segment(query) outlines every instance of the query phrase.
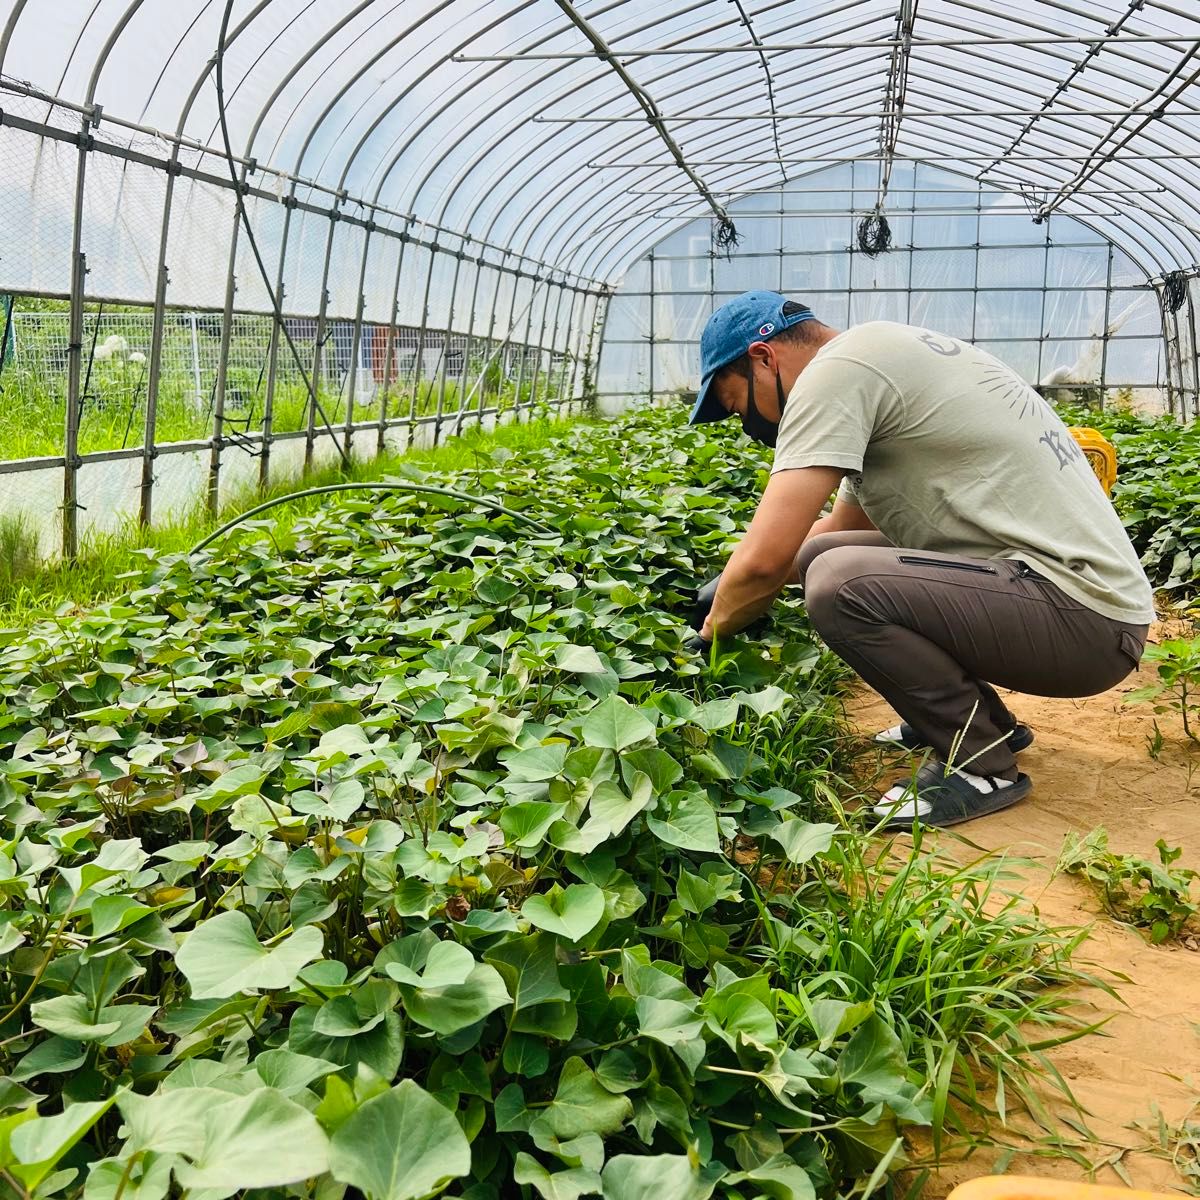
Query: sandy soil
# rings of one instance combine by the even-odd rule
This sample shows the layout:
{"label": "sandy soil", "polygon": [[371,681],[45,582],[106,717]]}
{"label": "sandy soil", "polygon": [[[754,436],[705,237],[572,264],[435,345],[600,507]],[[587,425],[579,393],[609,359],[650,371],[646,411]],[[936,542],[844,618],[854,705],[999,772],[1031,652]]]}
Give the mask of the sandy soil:
{"label": "sandy soil", "polygon": [[[1135,1187],[1164,1191],[1182,1186],[1178,1174],[1162,1157],[1140,1151],[1150,1135],[1130,1127],[1136,1121],[1149,1121],[1155,1104],[1170,1122],[1179,1122],[1200,1098],[1200,953],[1197,949],[1153,947],[1138,933],[1105,917],[1089,887],[1071,877],[1050,877],[1066,833],[1106,827],[1112,849],[1156,859],[1155,843],[1160,837],[1184,849],[1183,863],[1200,869],[1200,748],[1189,743],[1172,716],[1158,718],[1165,741],[1157,761],[1147,753],[1153,715],[1143,706],[1122,707],[1122,695],[1150,678],[1133,677],[1116,690],[1085,700],[1046,699],[1013,694],[1005,696],[1016,715],[1034,729],[1037,743],[1021,756],[1021,766],[1034,780],[1033,794],[1012,809],[959,827],[970,840],[987,849],[1009,849],[1034,861],[1027,894],[1050,924],[1095,925],[1080,957],[1128,979],[1117,984],[1123,1008],[1099,991],[1085,998],[1098,1015],[1114,1014],[1105,1030],[1049,1053],[1077,1097],[1098,1140],[1078,1148],[1097,1169],[1094,1182],[1118,1185],[1124,1180],[1104,1161],[1115,1155]],[[1089,1173],[1070,1159],[1018,1154],[1007,1167],[1008,1172],[1080,1180]],[[990,1172],[996,1153],[979,1151],[965,1161],[944,1167],[925,1195],[943,1195],[958,1182]],[[896,723],[891,708],[865,688],[849,704],[852,722],[865,734]]]}

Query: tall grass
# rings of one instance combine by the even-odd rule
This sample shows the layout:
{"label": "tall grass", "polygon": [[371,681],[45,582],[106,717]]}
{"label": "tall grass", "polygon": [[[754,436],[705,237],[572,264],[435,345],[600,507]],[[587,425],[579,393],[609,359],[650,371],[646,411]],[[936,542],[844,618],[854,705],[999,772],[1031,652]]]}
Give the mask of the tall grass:
{"label": "tall grass", "polygon": [[[435,448],[411,449],[400,455],[387,455],[354,465],[348,471],[338,467],[310,473],[300,480],[281,481],[264,491],[252,487],[230,498],[215,521],[200,501],[183,519],[146,528],[131,518],[119,532],[86,536],[78,558],[70,563],[41,561],[36,550],[36,537],[23,516],[0,518],[0,626],[24,625],[65,605],[82,606],[122,593],[128,582],[122,577],[144,565],[146,549],[167,553],[187,550],[222,521],[258,502],[308,487],[332,482],[376,480],[394,472],[402,462],[432,469],[461,470],[475,466],[497,448],[519,452],[548,446],[568,422],[543,416],[530,422],[505,424],[488,433],[475,427]],[[309,497],[281,507],[271,515],[278,526],[285,527],[325,502],[323,497]]]}
{"label": "tall grass", "polygon": [[[0,460],[62,455],[64,445],[65,377],[47,378],[14,365],[0,377]],[[146,367],[123,360],[95,364],[82,405],[79,432],[79,453],[139,447],[144,443],[146,399]],[[458,380],[423,379],[415,386],[394,383],[388,390],[386,412],[390,419],[431,416],[439,411],[451,416],[459,412],[461,395],[470,410],[482,405],[502,411],[541,404],[559,395],[563,372],[558,367],[551,373],[541,372],[535,389],[530,378],[487,386],[482,394],[470,384],[464,394]],[[160,386],[155,425],[156,444],[207,439],[213,432],[214,394],[197,398],[191,380],[165,376]],[[224,419],[229,431],[247,433],[262,430],[265,402],[260,381],[244,368],[231,369],[227,385]],[[279,381],[273,397],[272,427],[275,433],[295,432],[308,427],[309,392],[302,381]],[[321,411],[335,430],[345,422],[346,394],[333,387],[321,387],[318,396]],[[354,421],[374,421],[380,412],[381,396],[355,403]],[[324,426],[319,413],[315,419],[318,428]]]}
{"label": "tall grass", "polygon": [[895,839],[878,849],[853,827],[837,837],[823,868],[791,888],[783,878],[763,901],[788,910],[791,930],[784,939],[764,908],[762,953],[796,989],[796,1021],[812,1023],[815,1004],[830,998],[847,1007],[867,1005],[894,1026],[907,1057],[930,1080],[935,1148],[948,1130],[971,1142],[973,1129],[1022,1107],[1047,1129],[1056,1127],[1043,1094],[1046,1085],[1078,1113],[1077,1101],[1045,1052],[1096,1030],[1079,1005],[1078,989],[1095,986],[1116,998],[1110,982],[1071,963],[1088,930],[1047,926],[1021,893],[1023,862],[986,851],[962,864],[943,847],[927,848],[919,832],[910,844]]}

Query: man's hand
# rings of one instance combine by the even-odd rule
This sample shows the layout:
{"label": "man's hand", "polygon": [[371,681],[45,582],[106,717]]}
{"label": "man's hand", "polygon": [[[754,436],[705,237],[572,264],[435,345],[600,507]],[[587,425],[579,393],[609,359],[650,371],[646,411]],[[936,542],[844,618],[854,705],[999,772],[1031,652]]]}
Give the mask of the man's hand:
{"label": "man's hand", "polygon": [[709,615],[721,577],[720,573],[703,585],[697,593],[693,615],[690,623],[693,629],[698,631],[702,629]]}
{"label": "man's hand", "polygon": [[783,471],[772,475],[747,532],[731,556],[720,578],[711,609],[701,631],[701,637],[711,642],[718,631],[725,635],[738,632],[768,610],[783,587],[793,579],[795,558],[811,527],[844,473],[840,467],[807,467]]}

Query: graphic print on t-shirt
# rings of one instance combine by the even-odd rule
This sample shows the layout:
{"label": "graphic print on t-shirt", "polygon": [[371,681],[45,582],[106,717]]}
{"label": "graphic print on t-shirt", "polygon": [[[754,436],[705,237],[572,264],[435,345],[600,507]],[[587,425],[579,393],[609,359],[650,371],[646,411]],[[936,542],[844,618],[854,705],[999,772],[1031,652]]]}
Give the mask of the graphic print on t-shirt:
{"label": "graphic print on t-shirt", "polygon": [[1018,421],[1037,416],[1055,423],[1044,429],[1037,441],[1053,454],[1060,471],[1073,463],[1083,460],[1082,452],[1072,437],[1064,433],[1056,413],[1046,400],[1008,366],[989,355],[982,355],[975,348],[956,340],[939,341],[932,333],[924,332],[916,339],[942,357],[953,357],[965,349],[970,351],[966,360],[980,369],[979,384],[982,390],[1014,412]]}

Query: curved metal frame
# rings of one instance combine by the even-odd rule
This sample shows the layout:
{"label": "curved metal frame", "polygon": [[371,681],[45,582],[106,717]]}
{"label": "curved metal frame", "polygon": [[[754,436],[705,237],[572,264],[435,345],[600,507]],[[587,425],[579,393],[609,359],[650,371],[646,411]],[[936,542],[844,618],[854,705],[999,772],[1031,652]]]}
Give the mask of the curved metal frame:
{"label": "curved metal frame", "polygon": [[[1106,0],[1105,12],[1083,14],[1071,0],[1003,5],[996,0],[951,0],[935,14],[902,21],[908,0],[887,11],[859,0],[827,0],[819,6],[690,0],[664,15],[621,0],[532,0],[429,0],[397,30],[392,27],[411,0],[244,0],[228,46],[241,59],[226,102],[245,139],[238,160],[245,186],[261,207],[276,197],[258,181],[274,179],[287,193],[275,278],[281,295],[297,223],[327,221],[312,365],[319,371],[332,274],[354,274],[351,389],[362,348],[368,260],[382,237],[399,239],[378,430],[380,445],[390,419],[387,410],[396,327],[410,242],[430,251],[408,427],[415,430],[420,352],[430,337],[442,336],[436,429],[442,425],[451,330],[465,326],[463,361],[455,380],[465,406],[474,346],[484,342],[486,363],[519,345],[518,387],[532,365],[535,388],[546,355],[563,354],[562,371],[546,369],[568,400],[614,281],[647,250],[707,211],[719,219],[734,200],[842,162],[915,160],[1025,198],[1042,218],[1061,211],[1122,248],[1157,288],[1170,270],[1200,276],[1200,154],[1183,118],[1200,117],[1200,17],[1174,0]],[[215,135],[186,136],[214,65],[203,64],[186,89],[175,87],[186,50],[212,23],[220,4],[168,5],[165,55],[134,120],[97,105],[104,72],[135,18],[167,0],[95,1],[54,65],[58,87],[48,94],[5,80],[9,89],[78,114],[77,133],[46,123],[43,134],[78,144],[70,252],[70,339],[64,455],[63,551],[77,548],[78,426],[87,263],[84,194],[97,127],[153,132],[146,115],[179,102],[164,158],[125,156],[166,172],[152,304],[154,318],[143,443],[139,514],[152,519],[156,424],[173,213],[186,199],[177,180],[223,186],[203,165]],[[229,329],[236,310],[239,228],[234,221],[228,247],[223,350],[215,394],[210,491],[217,498]],[[281,329],[275,321],[269,350],[260,478],[267,480]],[[15,36],[34,18],[29,0],[9,0],[0,38],[0,73],[8,65]],[[455,259],[444,316],[429,309],[439,253]],[[1175,382],[1197,378],[1196,364],[1179,360],[1179,319],[1164,312],[1164,337],[1175,342]],[[889,108],[890,80],[907,71],[903,129]],[[478,312],[485,269],[496,273],[486,339]],[[495,310],[503,273],[514,283],[507,325]],[[338,253],[340,231],[363,227],[361,251]],[[821,111],[800,122],[791,111],[820,96]],[[351,397],[343,428],[348,443],[356,429]],[[305,456],[311,460],[316,431],[310,411]],[[86,73],[79,97],[60,94]],[[630,194],[627,160],[644,194]],[[183,149],[200,154],[199,170],[183,160]],[[436,101],[407,110],[436,87]],[[746,150],[747,132],[767,153]],[[108,7],[112,28],[95,28]],[[499,52],[472,54],[481,41]],[[1113,93],[1133,99],[1123,112]],[[1025,47],[1015,67],[1007,52]],[[1096,33],[1073,32],[1093,20]],[[660,190],[681,183],[674,199]]]}

